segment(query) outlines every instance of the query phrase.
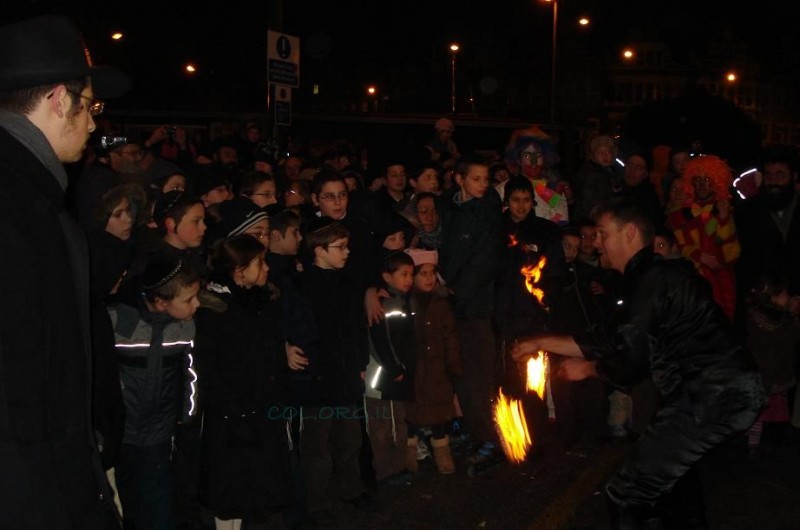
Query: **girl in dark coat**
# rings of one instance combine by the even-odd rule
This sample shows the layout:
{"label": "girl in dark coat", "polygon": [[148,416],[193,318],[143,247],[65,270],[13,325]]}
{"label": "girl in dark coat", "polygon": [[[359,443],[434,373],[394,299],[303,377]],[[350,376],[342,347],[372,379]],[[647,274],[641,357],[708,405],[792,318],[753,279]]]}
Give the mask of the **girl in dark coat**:
{"label": "girl in dark coat", "polygon": [[217,241],[208,260],[213,275],[206,288],[211,296],[211,307],[201,307],[196,316],[196,359],[201,398],[205,407],[201,500],[214,514],[217,528],[239,529],[242,518],[252,522],[262,522],[286,502],[285,493],[288,489],[287,457],[288,447],[284,422],[279,422],[280,414],[270,414],[270,407],[276,410],[281,396],[277,379],[279,359],[284,357],[283,342],[277,329],[277,305],[272,304],[262,287],[266,284],[268,268],[264,259],[265,248],[254,238],[245,234]]}
{"label": "girl in dark coat", "polygon": [[436,293],[438,252],[414,249],[406,252],[414,259],[415,268],[414,287],[412,293],[416,314],[417,355],[414,382],[415,401],[406,404],[406,419],[409,425],[409,435],[406,459],[407,465],[412,470],[417,470],[416,449],[422,427],[431,427],[435,461],[440,474],[449,474],[455,471],[446,428],[455,415],[453,377],[462,374],[459,344],[454,315],[449,300]]}

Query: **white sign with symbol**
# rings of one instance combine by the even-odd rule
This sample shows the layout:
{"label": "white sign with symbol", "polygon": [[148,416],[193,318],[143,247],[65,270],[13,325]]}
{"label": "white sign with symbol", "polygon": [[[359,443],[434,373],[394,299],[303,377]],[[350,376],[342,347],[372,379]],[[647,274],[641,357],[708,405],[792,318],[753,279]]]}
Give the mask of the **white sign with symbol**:
{"label": "white sign with symbol", "polygon": [[297,88],[299,83],[300,41],[298,37],[268,30],[268,83],[285,85]]}

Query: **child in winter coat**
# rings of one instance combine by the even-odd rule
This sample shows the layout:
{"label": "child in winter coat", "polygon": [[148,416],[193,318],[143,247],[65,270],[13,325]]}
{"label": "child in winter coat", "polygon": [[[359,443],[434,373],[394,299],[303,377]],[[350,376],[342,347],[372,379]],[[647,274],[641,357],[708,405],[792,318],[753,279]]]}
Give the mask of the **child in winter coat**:
{"label": "child in winter coat", "polygon": [[790,418],[787,396],[787,390],[796,384],[793,362],[800,339],[800,322],[789,313],[790,297],[788,293],[786,281],[782,279],[761,278],[754,286],[747,300],[747,342],[760,371],[769,400],[768,405],[750,429],[748,435],[748,448],[752,455],[758,453],[764,422],[788,422]]}
{"label": "child in winter coat", "polygon": [[438,255],[436,251],[416,249],[408,249],[407,253],[412,257],[414,264],[414,286],[412,292],[412,300],[416,313],[415,331],[417,340],[414,385],[415,401],[406,404],[406,416],[409,436],[406,453],[406,466],[415,473],[418,469],[416,455],[419,436],[423,427],[430,427],[432,432],[431,442],[438,471],[442,474],[453,474],[455,469],[447,433],[449,422],[455,417],[453,376],[461,374],[461,362],[459,344],[453,311],[449,301],[436,292]]}
{"label": "child in winter coat", "polygon": [[390,297],[383,299],[384,319],[369,327],[370,359],[365,378],[366,387],[365,398],[366,424],[373,455],[373,466],[378,483],[394,485],[404,483],[410,479],[405,458],[407,435],[405,409],[407,402],[414,401],[413,380],[416,351],[414,332],[414,314],[409,293],[413,284],[414,261],[402,251],[395,251],[385,255],[381,273]]}

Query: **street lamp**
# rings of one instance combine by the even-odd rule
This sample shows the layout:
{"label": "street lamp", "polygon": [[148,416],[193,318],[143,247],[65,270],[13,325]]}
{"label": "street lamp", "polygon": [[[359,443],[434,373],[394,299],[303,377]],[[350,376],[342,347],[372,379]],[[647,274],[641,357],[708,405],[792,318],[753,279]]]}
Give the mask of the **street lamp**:
{"label": "street lamp", "polygon": [[545,0],[545,2],[553,4],[552,33],[552,47],[551,70],[551,83],[550,106],[550,123],[553,127],[555,123],[555,109],[556,87],[556,68],[557,46],[557,24],[558,0]]}
{"label": "street lamp", "polygon": [[375,85],[369,85],[366,90],[369,99],[374,99],[373,103],[374,111],[377,112],[378,110],[378,100],[376,96],[377,94],[377,89]]}
{"label": "street lamp", "polygon": [[454,114],[456,111],[456,56],[460,48],[459,43],[451,43],[449,47],[451,54],[451,109]]}

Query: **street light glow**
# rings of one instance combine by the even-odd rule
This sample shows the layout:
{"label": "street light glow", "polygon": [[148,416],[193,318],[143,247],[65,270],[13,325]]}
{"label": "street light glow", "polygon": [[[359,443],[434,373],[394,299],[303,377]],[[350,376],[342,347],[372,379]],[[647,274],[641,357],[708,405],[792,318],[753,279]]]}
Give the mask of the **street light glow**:
{"label": "street light glow", "polygon": [[460,48],[459,44],[454,42],[449,45],[451,53],[451,110],[454,114],[456,111],[456,55]]}
{"label": "street light glow", "polygon": [[588,17],[584,16],[583,16],[578,19],[578,21],[579,25],[584,26],[588,26],[590,22],[590,20]]}
{"label": "street light glow", "polygon": [[368,95],[373,96],[376,94],[376,87],[372,85],[371,85],[367,87],[367,91]]}
{"label": "street light glow", "polygon": [[737,76],[735,72],[728,72],[726,76],[726,80],[731,83],[735,82],[737,80]]}
{"label": "street light glow", "polygon": [[191,63],[189,63],[185,65],[184,69],[186,73],[192,74],[196,73],[196,67]]}
{"label": "street light glow", "polygon": [[115,32],[111,35],[111,39],[117,41],[121,40],[123,37],[124,36],[123,33],[119,32]]}
{"label": "street light glow", "polygon": [[623,58],[627,60],[630,60],[634,58],[635,54],[633,50],[628,48],[624,49],[623,48],[622,54]]}

